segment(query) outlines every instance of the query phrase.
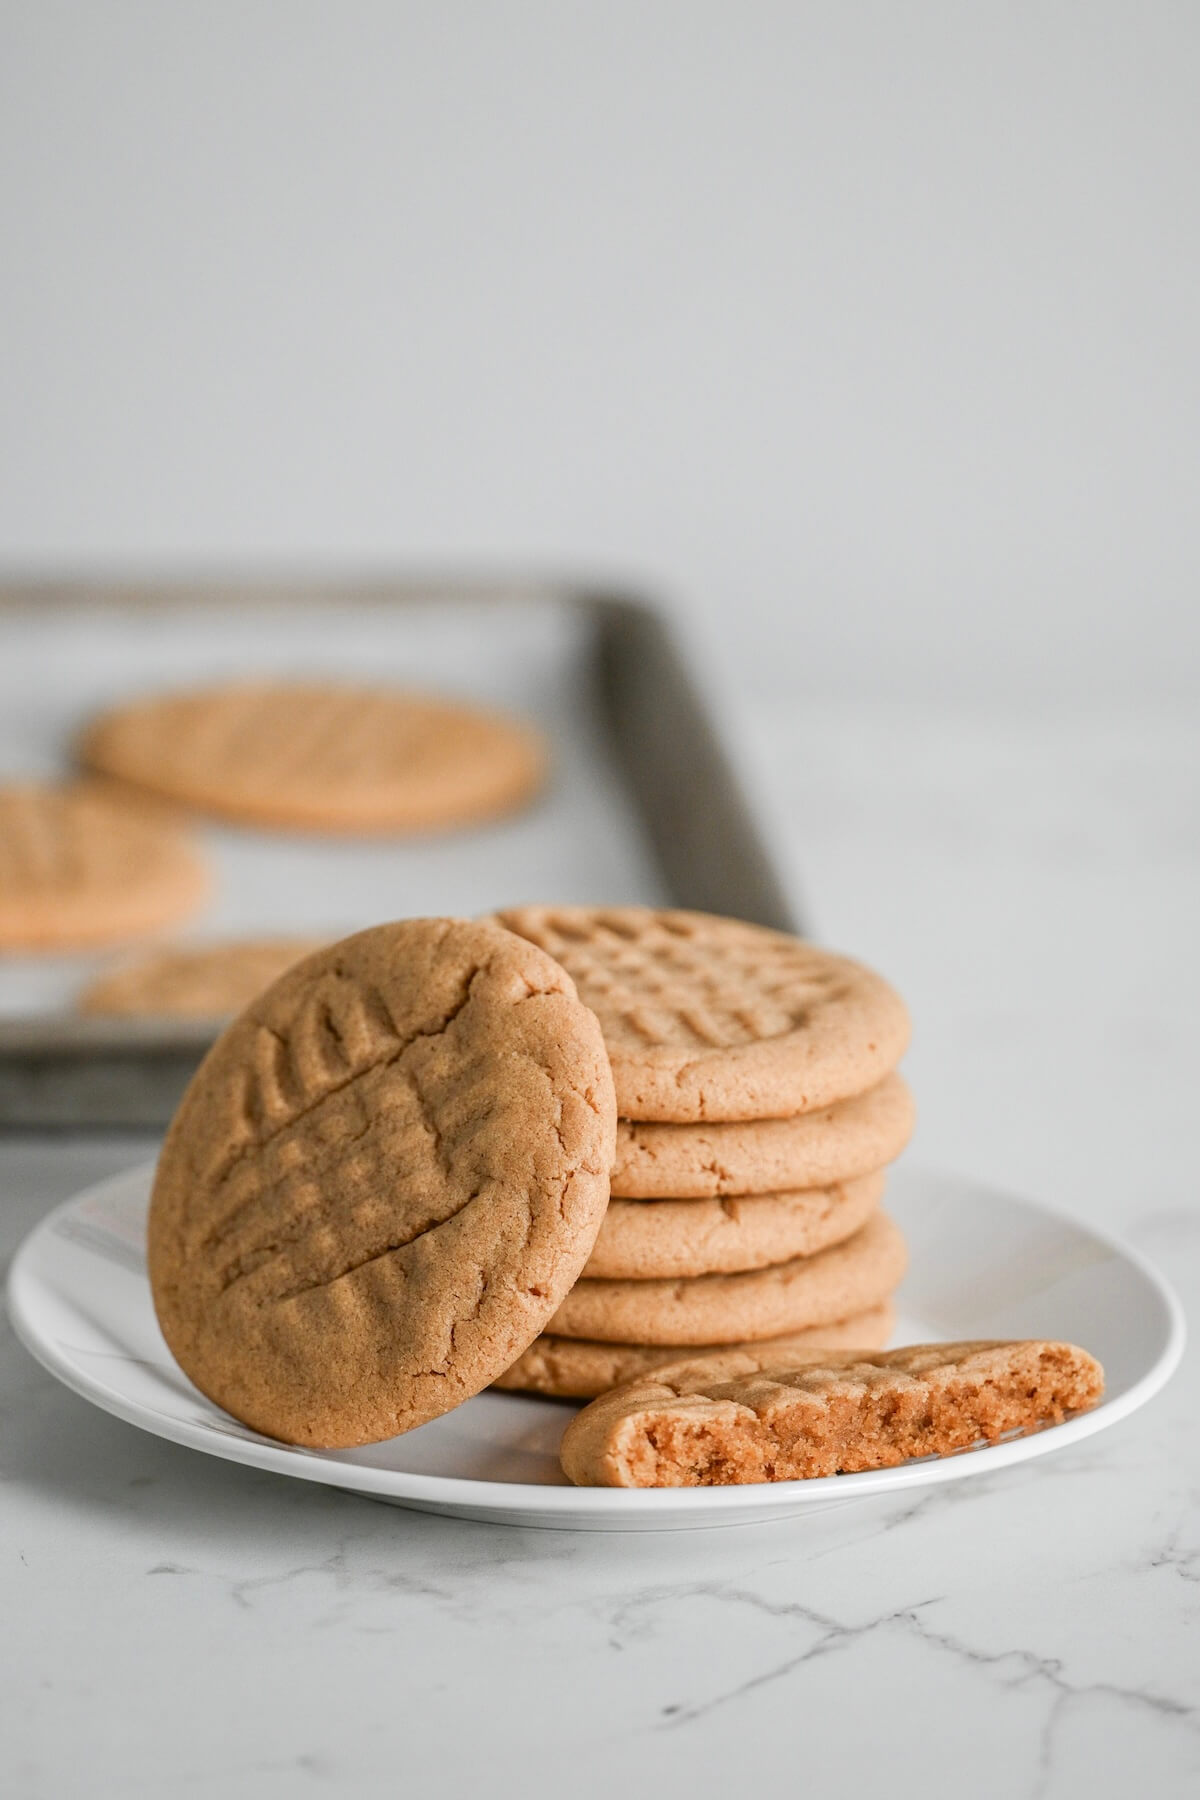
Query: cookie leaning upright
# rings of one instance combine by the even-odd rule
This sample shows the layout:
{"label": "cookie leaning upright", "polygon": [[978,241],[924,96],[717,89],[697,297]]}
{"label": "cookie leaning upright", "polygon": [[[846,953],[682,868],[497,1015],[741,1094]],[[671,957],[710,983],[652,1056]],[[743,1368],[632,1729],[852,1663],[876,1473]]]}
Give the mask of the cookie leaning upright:
{"label": "cookie leaning upright", "polygon": [[309,1446],[349,1446],[395,1435],[449,1410],[499,1376],[544,1328],[585,1264],[604,1216],[615,1137],[614,1091],[599,1027],[566,974],[541,951],[492,924],[417,919],[375,928],[316,953],[291,969],[235,1020],[210,1051],[184,1097],[160,1157],[149,1216],[149,1267],[156,1309],[167,1343],[187,1374],[208,1396],[258,1431]]}
{"label": "cookie leaning upright", "polygon": [[525,907],[500,912],[500,923],[549,952],[573,976],[582,997],[600,1019],[613,1069],[619,1114],[627,1120],[684,1123],[790,1117],[866,1092],[896,1067],[909,1041],[909,1015],[899,995],[874,971],[794,937],[746,922],[697,913],[636,907]]}

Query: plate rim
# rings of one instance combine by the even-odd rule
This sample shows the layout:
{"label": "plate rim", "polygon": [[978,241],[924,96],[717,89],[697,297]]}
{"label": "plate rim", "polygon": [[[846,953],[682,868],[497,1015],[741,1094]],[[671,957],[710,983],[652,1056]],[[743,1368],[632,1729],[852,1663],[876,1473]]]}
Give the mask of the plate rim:
{"label": "plate rim", "polygon": [[[20,1343],[44,1369],[83,1400],[149,1434],[223,1460],[374,1497],[448,1511],[580,1514],[580,1524],[600,1509],[615,1516],[676,1512],[718,1515],[730,1511],[796,1511],[808,1505],[844,1501],[987,1474],[1072,1445],[1127,1418],[1159,1393],[1177,1369],[1187,1340],[1186,1316],[1178,1295],[1150,1259],[1120,1237],[1057,1206],[1011,1193],[974,1178],[917,1163],[907,1172],[934,1182],[959,1181],[1082,1233],[1137,1270],[1162,1304],[1167,1322],[1166,1342],[1155,1360],[1123,1394],[1069,1420],[1031,1434],[946,1457],[909,1462],[893,1468],[791,1481],[691,1488],[638,1489],[504,1482],[466,1476],[446,1476],[339,1462],[329,1453],[241,1434],[250,1430],[237,1421],[238,1435],[160,1413],[85,1374],[56,1348],[31,1317],[22,1289],[36,1279],[29,1266],[58,1219],[104,1191],[150,1177],[155,1165],[152,1160],[86,1185],[43,1216],[23,1238],[10,1264],[5,1285],[6,1310]],[[196,1400],[215,1409],[217,1404],[195,1388]]]}

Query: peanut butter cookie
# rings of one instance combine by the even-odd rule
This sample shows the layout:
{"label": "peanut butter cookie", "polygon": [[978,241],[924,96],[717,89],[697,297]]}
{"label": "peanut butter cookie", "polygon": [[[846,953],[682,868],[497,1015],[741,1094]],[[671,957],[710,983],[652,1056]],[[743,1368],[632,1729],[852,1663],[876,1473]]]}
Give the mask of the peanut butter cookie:
{"label": "peanut butter cookie", "polygon": [[849,1237],[864,1224],[882,1197],[886,1178],[879,1172],[849,1182],[793,1192],[702,1200],[611,1200],[595,1245],[583,1273],[585,1278],[645,1280],[691,1277],[747,1271],[811,1255]]}
{"label": "peanut butter cookie", "polygon": [[[543,1334],[539,1336],[510,1369],[492,1384],[494,1388],[542,1393],[550,1396],[590,1399],[661,1366],[678,1362],[679,1348],[578,1340]],[[868,1350],[884,1345],[894,1329],[894,1310],[887,1303],[841,1322],[758,1342],[752,1346],[755,1353],[782,1365],[798,1351],[846,1346]],[[727,1352],[729,1346],[709,1346],[688,1351],[689,1359]]]}
{"label": "peanut butter cookie", "polygon": [[175,922],[195,910],[208,893],[207,869],[185,835],[173,824],[145,816],[85,783],[59,785],[28,783],[0,787],[0,950],[69,952],[133,938]]}
{"label": "peanut butter cookie", "polygon": [[825,1108],[787,1118],[708,1124],[618,1123],[617,1158],[611,1185],[614,1196],[651,1199],[753,1194],[821,1186],[861,1176],[896,1159],[910,1138],[915,1118],[911,1094],[901,1075],[893,1073],[865,1093]]}
{"label": "peanut butter cookie", "polygon": [[543,740],[529,726],[482,709],[402,691],[325,683],[246,682],[136,701],[99,716],[81,737],[79,755],[93,769],[190,807],[262,825],[355,834],[422,832],[476,823],[512,811],[529,800],[544,778]]}
{"label": "peanut butter cookie", "polygon": [[380,926],[325,949],[288,971],[229,1026],[198,1069],[170,1129],[158,1165],[149,1218],[149,1278],[162,1331],[182,1368],[209,1397],[256,1430],[301,1445],[343,1447],[390,1437],[449,1410],[502,1374],[544,1328],[587,1260],[605,1209],[615,1133],[615,1100],[599,1027],[561,968],[534,947],[492,925],[435,918]]}
{"label": "peanut butter cookie", "polygon": [[812,1351],[780,1361],[749,1346],[710,1359],[670,1365],[599,1398],[568,1424],[561,1446],[562,1469],[575,1484],[636,1487],[724,1485],[803,1479],[894,1466],[911,1458],[945,1455],[1019,1431],[1030,1431],[1095,1405],[1103,1393],[1103,1370],[1088,1353],[1070,1344],[1033,1341],[932,1344],[874,1353]]}
{"label": "peanut butter cookie", "polygon": [[171,947],[147,953],[94,979],[81,993],[77,1006],[87,1014],[215,1019],[236,1013],[296,961],[320,947],[316,939],[274,938]]}
{"label": "peanut butter cookie", "polygon": [[903,1001],[883,979],[863,966],[785,934],[739,921],[696,913],[635,907],[524,907],[502,911],[500,922],[545,950],[566,968],[602,1026],[613,1069],[619,1114],[623,1118],[677,1123],[786,1117],[827,1106],[876,1085],[897,1064],[907,1045],[910,1025]]}
{"label": "peanut butter cookie", "polygon": [[903,1240],[895,1224],[879,1210],[850,1238],[813,1255],[745,1273],[711,1275],[679,1280],[580,1280],[568,1294],[546,1328],[552,1335],[627,1343],[688,1345],[738,1342],[777,1336],[840,1320],[882,1303],[899,1283],[908,1260]]}

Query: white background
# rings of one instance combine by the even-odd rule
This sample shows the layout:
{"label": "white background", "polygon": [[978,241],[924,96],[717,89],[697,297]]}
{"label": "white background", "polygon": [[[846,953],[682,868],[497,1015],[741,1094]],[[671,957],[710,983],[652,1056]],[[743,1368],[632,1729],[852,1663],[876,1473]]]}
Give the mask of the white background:
{"label": "white background", "polygon": [[11,568],[269,561],[543,563],[644,576],[694,610],[749,685],[793,693],[1057,700],[1185,696],[1198,673],[1200,10],[1188,4],[1007,5],[421,4],[10,0],[0,8],[0,559]]}

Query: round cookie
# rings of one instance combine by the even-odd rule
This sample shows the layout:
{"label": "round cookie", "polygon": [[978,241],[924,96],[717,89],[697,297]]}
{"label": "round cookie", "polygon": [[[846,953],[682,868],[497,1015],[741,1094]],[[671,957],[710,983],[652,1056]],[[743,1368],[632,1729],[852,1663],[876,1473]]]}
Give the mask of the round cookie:
{"label": "round cookie", "polygon": [[911,1093],[902,1077],[894,1071],[865,1093],[824,1108],[783,1119],[688,1125],[619,1121],[612,1193],[617,1197],[653,1199],[755,1194],[826,1185],[860,1176],[894,1161],[908,1142],[916,1119]]}
{"label": "round cookie", "polygon": [[[662,1365],[678,1360],[680,1348],[588,1341],[541,1335],[508,1371],[492,1384],[494,1388],[539,1393],[562,1398],[590,1399]],[[813,1349],[841,1348],[876,1349],[884,1345],[894,1329],[894,1309],[887,1303],[840,1322],[760,1342],[755,1348],[759,1353],[784,1356]],[[694,1351],[695,1356],[715,1355],[729,1346],[710,1346]]]}
{"label": "round cookie", "polygon": [[543,1329],[586,1261],[607,1204],[616,1107],[599,1027],[563,971],[535,948],[490,924],[425,919],[380,926],[318,952],[290,969],[225,1030],[194,1076],[166,1138],[156,1173],[149,1218],[149,1274],[160,1326],[180,1366],[208,1397],[258,1431],[301,1445],[341,1447],[384,1439],[448,1411],[503,1373]]}
{"label": "round cookie", "polygon": [[203,811],[263,825],[359,834],[420,832],[476,823],[514,810],[530,798],[544,778],[545,750],[538,734],[520,722],[475,707],[396,690],[317,682],[254,682],[222,685],[133,702],[101,715],[87,728],[78,746],[82,761],[102,773]]}
{"label": "round cookie", "polygon": [[883,979],[861,965],[778,931],[700,913],[638,908],[524,906],[500,912],[500,922],[546,950],[570,972],[582,997],[600,1019],[613,1069],[619,1115],[625,1118],[676,1123],[785,1117],[814,1110],[870,1088],[896,1065],[908,1044],[909,1022],[903,1002]]}
{"label": "round cookie", "polygon": [[206,896],[210,885],[205,865],[176,826],[143,815],[84,783],[61,785],[24,783],[0,787],[0,951],[70,951],[128,939],[172,923],[192,912]]}
{"label": "round cookie", "polygon": [[86,1014],[213,1019],[236,1013],[295,962],[320,947],[319,940],[275,938],[162,948],[97,977],[80,994],[77,1007]]}
{"label": "round cookie", "polygon": [[687,1345],[749,1341],[786,1334],[840,1320],[880,1304],[899,1283],[908,1261],[903,1239],[896,1225],[878,1209],[854,1236],[813,1256],[745,1273],[712,1275],[674,1281],[580,1280],[569,1293],[545,1329],[552,1335],[629,1343]]}
{"label": "round cookie", "polygon": [[814,1254],[849,1237],[864,1224],[881,1199],[886,1177],[877,1171],[856,1181],[794,1192],[703,1200],[611,1200],[590,1258],[583,1271],[584,1278],[641,1280],[683,1278],[751,1270]]}

